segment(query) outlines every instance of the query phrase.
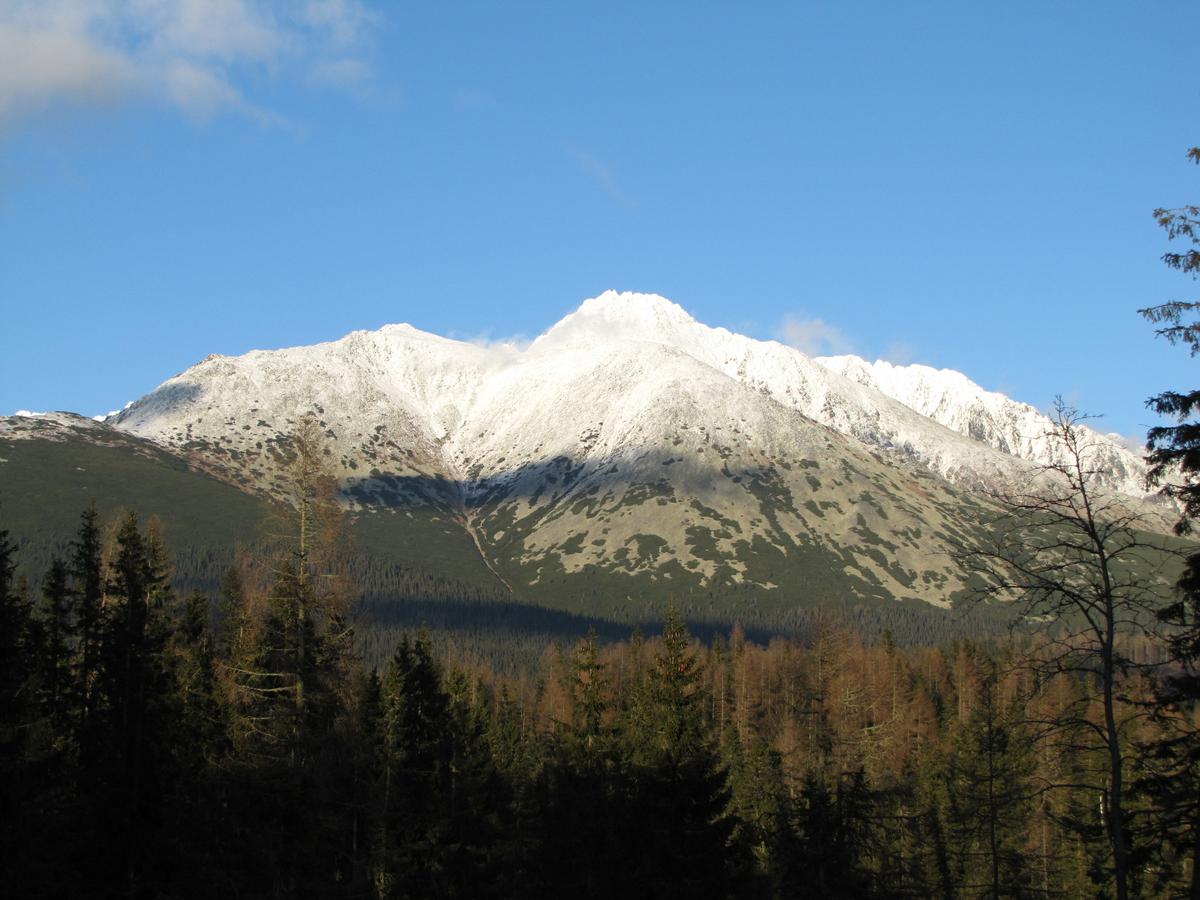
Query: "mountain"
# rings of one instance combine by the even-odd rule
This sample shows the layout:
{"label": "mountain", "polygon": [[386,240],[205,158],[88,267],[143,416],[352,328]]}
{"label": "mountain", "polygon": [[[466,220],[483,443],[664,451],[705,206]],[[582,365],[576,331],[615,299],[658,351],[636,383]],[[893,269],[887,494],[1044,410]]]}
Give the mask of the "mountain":
{"label": "mountain", "polygon": [[[292,427],[309,414],[321,423],[347,505],[360,520],[374,523],[380,553],[409,540],[411,552],[442,546],[448,569],[482,567],[513,596],[577,609],[604,603],[620,611],[668,594],[692,602],[791,605],[804,601],[915,599],[943,604],[966,586],[951,557],[954,546],[976,534],[989,502],[982,492],[1034,478],[1045,417],[945,372],[940,402],[921,403],[941,381],[902,392],[907,381],[843,359],[814,360],[790,347],[701,325],[676,304],[655,295],[608,292],[585,303],[528,345],[478,346],[395,325],[312,346],[207,358],[101,423],[77,427],[126,436],[172,454],[193,471],[260,497],[277,496]],[[1110,441],[1111,486],[1141,504],[1140,460]],[[410,537],[427,527],[456,541]]]}
{"label": "mountain", "polygon": [[[876,390],[935,422],[1003,453],[1041,465],[1054,461],[1054,444],[1047,434],[1050,423],[1046,415],[1030,404],[1015,401],[1000,393],[987,391],[957,371],[936,369],[922,365],[899,366],[880,359],[871,364],[858,356],[816,357],[817,362],[839,375]],[[1097,482],[1113,491],[1133,497],[1148,496],[1144,463],[1115,437],[1091,431],[1090,435],[1092,460],[1098,474]]]}

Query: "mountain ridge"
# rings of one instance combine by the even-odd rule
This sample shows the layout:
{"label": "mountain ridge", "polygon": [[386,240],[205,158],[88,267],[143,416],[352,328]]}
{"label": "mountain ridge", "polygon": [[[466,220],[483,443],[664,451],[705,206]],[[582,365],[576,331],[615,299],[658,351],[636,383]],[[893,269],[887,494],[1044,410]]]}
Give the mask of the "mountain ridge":
{"label": "mountain ridge", "polygon": [[[915,401],[862,362],[817,360],[777,342],[757,340],[699,323],[679,305],[656,295],[608,292],[586,301],[526,346],[458,342],[400,323],[314,345],[205,358],[97,426],[151,441],[245,491],[281,498],[291,432],[302,417],[313,416],[325,432],[332,467],[352,514],[451,522],[467,535],[485,565],[515,596],[579,596],[604,582],[615,599],[669,592],[697,597],[750,591],[764,602],[792,603],[799,591],[824,597],[915,599],[945,605],[968,585],[951,560],[956,547],[979,537],[979,524],[994,508],[988,494],[1038,478],[1037,442],[1011,444],[1031,460],[997,448],[1000,425],[1041,426],[1042,420],[993,417],[993,434],[978,428],[979,387],[962,376],[954,408],[975,410],[975,418],[932,408],[923,415]],[[1107,485],[1153,513],[1137,481],[1139,460],[1110,441],[1102,447],[1117,461]]]}

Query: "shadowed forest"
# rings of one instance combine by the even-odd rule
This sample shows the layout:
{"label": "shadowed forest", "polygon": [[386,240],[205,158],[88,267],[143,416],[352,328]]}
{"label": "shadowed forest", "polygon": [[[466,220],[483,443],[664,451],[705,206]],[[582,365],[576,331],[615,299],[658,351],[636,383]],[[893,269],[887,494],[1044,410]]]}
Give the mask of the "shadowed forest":
{"label": "shadowed forest", "polygon": [[[69,558],[51,564],[34,599],[12,566],[13,544],[0,532],[0,741],[5,882],[20,896],[253,897],[927,897],[1106,896],[1114,894],[1110,749],[1103,739],[1102,677],[1064,662],[1056,633],[901,649],[886,632],[873,644],[818,616],[806,637],[754,643],[739,628],[702,646],[672,611],[659,635],[549,646],[535,666],[504,673],[448,639],[435,651],[427,632],[401,636],[382,666],[364,665],[348,621],[353,586],[336,572],[344,548],[332,496],[315,487],[302,492],[293,520],[278,523],[276,551],[230,569],[219,597],[172,592],[170,552],[157,525],[125,512],[105,524],[93,507],[84,512]],[[1194,896],[1200,796],[1194,703],[1168,703],[1141,667],[1171,661],[1169,644],[1128,634],[1117,649],[1127,664],[1116,705],[1126,793],[1122,826],[1132,896]]]}

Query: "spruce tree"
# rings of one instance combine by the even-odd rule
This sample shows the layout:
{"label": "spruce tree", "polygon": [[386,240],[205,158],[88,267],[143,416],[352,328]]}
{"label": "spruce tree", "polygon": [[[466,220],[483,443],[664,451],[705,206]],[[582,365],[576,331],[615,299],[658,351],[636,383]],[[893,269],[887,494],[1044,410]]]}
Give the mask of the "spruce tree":
{"label": "spruce tree", "polygon": [[23,694],[28,678],[28,661],[24,656],[30,636],[30,612],[27,599],[14,583],[16,567],[14,546],[7,530],[0,530],[0,759],[15,761],[18,755],[18,746],[22,739],[21,726],[27,707],[27,699]]}
{"label": "spruce tree", "polygon": [[43,647],[40,661],[41,671],[42,705],[52,725],[56,747],[59,753],[66,752],[73,741],[75,716],[78,710],[77,685],[74,679],[74,629],[71,614],[67,567],[59,558],[54,557],[42,584],[42,617]]}
{"label": "spruce tree", "polygon": [[733,825],[726,812],[729,800],[724,771],[704,724],[700,674],[689,634],[676,610],[668,609],[660,648],[635,691],[625,723],[626,752],[632,778],[630,842],[639,849],[632,857],[632,879],[648,897],[675,892],[697,897],[725,895],[730,868],[740,868],[734,860],[728,868],[726,847]]}
{"label": "spruce tree", "polygon": [[[1162,737],[1148,751],[1149,774],[1141,786],[1151,794],[1158,812],[1158,836],[1191,863],[1189,897],[1200,900],[1200,794],[1200,731],[1195,712],[1200,706],[1200,551],[1189,556],[1178,584],[1178,596],[1160,612],[1173,665],[1158,682],[1156,719]],[[1151,410],[1174,420],[1174,424],[1152,427],[1147,434],[1151,480],[1162,484],[1162,493],[1179,499],[1183,508],[1175,530],[1185,534],[1192,531],[1200,513],[1200,389],[1167,390],[1146,401]],[[1154,217],[1170,239],[1185,241],[1184,249],[1168,251],[1162,258],[1167,266],[1194,279],[1200,276],[1200,206],[1155,209]],[[1200,351],[1200,301],[1177,300],[1138,311],[1147,319],[1162,326],[1156,333],[1172,344],[1183,344],[1194,358]],[[1200,163],[1200,146],[1186,152],[1192,163]]]}
{"label": "spruce tree", "polygon": [[99,656],[102,695],[106,782],[101,801],[112,811],[112,862],[121,864],[120,877],[129,891],[141,891],[143,880],[157,877],[149,870],[158,861],[153,849],[161,834],[162,797],[171,776],[171,738],[173,686],[166,650],[167,631],[165,603],[167,584],[165,549],[158,537],[142,535],[136,513],[127,510],[119,519],[107,585],[110,614],[105,617]]}
{"label": "spruce tree", "polygon": [[978,700],[967,719],[957,730],[947,756],[944,775],[951,806],[949,827],[955,854],[963,860],[960,869],[966,884],[977,891],[981,886],[993,899],[1019,892],[1017,887],[1026,881],[1021,849],[1025,839],[1024,829],[1030,817],[1032,758],[1028,738],[1017,717],[1002,707],[997,696],[996,675],[994,671],[982,680]]}
{"label": "spruce tree", "polygon": [[444,799],[451,783],[449,768],[452,754],[449,698],[441,689],[439,668],[433,660],[427,634],[422,634],[415,642],[404,636],[397,648],[383,680],[381,697],[384,769],[378,839],[378,880],[384,897],[435,896],[446,881],[445,862],[442,852],[449,825]]}
{"label": "spruce tree", "polygon": [[784,800],[786,796],[782,760],[761,735],[751,735],[748,747],[744,745],[735,730],[729,730],[726,735],[724,754],[729,766],[730,810],[735,822],[732,835],[732,845],[738,848],[742,857],[753,862],[754,870],[747,881],[761,890],[776,893],[780,890],[784,867],[783,861],[789,851],[790,837]]}
{"label": "spruce tree", "polygon": [[86,781],[91,778],[99,753],[97,711],[103,586],[102,545],[98,512],[94,500],[84,509],[71,551],[70,574],[73,580],[72,603],[77,643],[75,680],[78,708],[77,722],[79,754]]}
{"label": "spruce tree", "polygon": [[31,623],[27,599],[14,583],[15,565],[15,548],[7,530],[0,530],[0,861],[8,872],[21,872],[25,866],[21,849],[27,841],[25,829],[32,811],[29,807],[29,786],[25,778],[28,762],[28,740],[29,726],[36,713],[31,696],[29,671]]}

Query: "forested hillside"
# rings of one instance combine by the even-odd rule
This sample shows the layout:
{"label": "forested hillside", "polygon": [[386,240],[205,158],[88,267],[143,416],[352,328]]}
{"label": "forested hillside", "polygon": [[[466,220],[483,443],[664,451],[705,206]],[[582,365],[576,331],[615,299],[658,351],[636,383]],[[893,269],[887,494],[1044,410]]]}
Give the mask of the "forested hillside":
{"label": "forested hillside", "polygon": [[[1105,893],[1113,875],[1106,826],[1106,747],[1095,735],[1102,683],[1093,672],[1045,673],[1059,649],[1055,630],[1014,638],[901,648],[886,630],[867,643],[833,617],[813,616],[806,639],[755,643],[738,628],[699,644],[672,611],[660,635],[596,636],[545,646],[539,661],[500,672],[454,634],[409,633],[373,639],[379,665],[364,664],[349,623],[351,584],[337,569],[339,513],[312,481],[300,494],[296,513],[280,521],[274,556],[230,569],[218,596],[175,593],[160,527],[127,512],[109,524],[86,510],[67,557],[50,564],[37,599],[28,596],[12,566],[12,541],[0,534],[0,739],[6,884],[21,896],[465,897],[1088,896]],[[1194,770],[1178,770],[1169,739],[1196,711],[1155,707],[1151,681],[1132,673],[1122,680],[1118,712],[1132,790],[1126,809],[1132,887],[1141,896],[1177,895],[1194,878],[1196,822]],[[1138,665],[1168,658],[1162,643],[1129,636],[1120,654]]]}

